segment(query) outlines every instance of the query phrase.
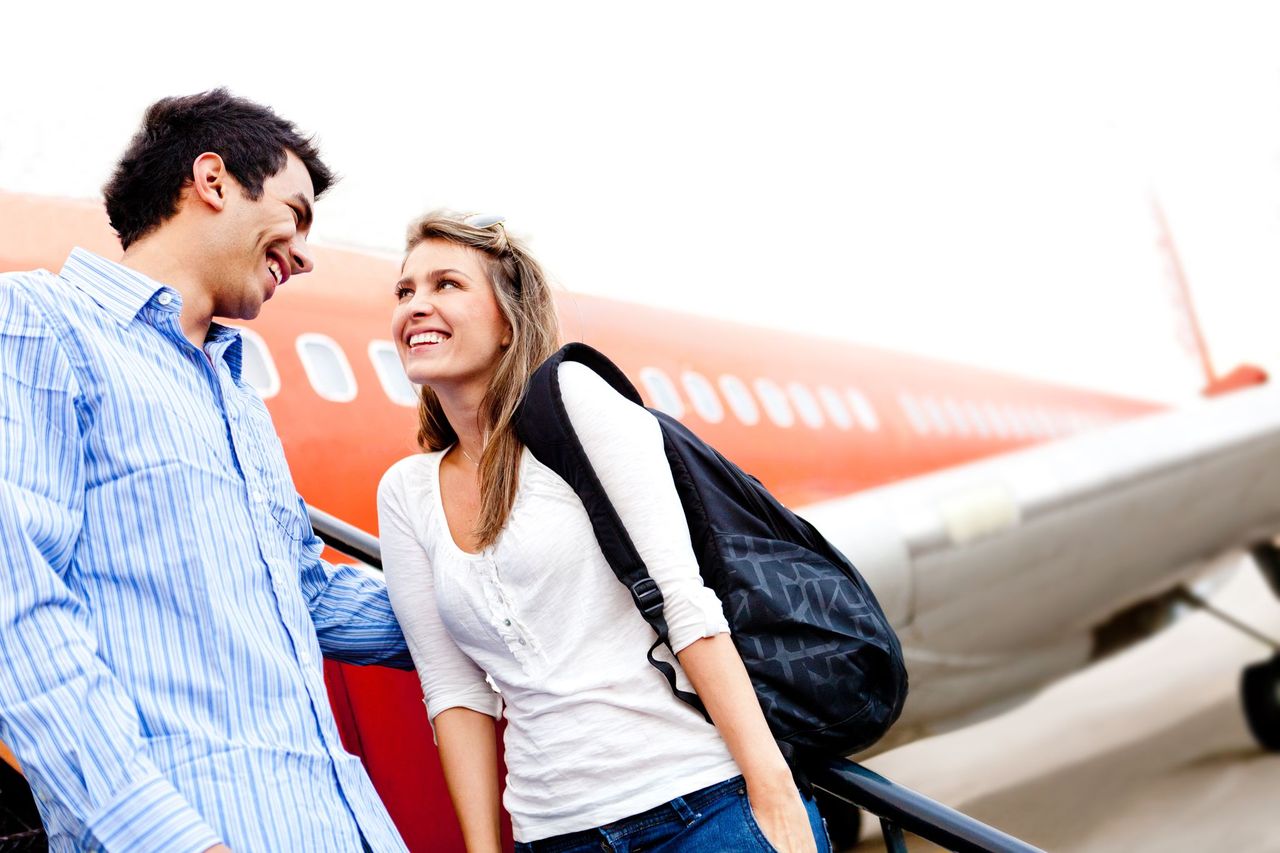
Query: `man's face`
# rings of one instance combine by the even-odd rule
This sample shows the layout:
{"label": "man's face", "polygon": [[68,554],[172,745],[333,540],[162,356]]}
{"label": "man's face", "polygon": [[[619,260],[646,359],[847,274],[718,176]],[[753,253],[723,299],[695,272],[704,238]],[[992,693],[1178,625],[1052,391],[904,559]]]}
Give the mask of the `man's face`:
{"label": "man's face", "polygon": [[289,151],[284,169],[264,181],[262,194],[256,201],[248,198],[234,180],[228,181],[226,206],[216,220],[209,244],[208,269],[201,272],[213,304],[213,316],[248,320],[256,317],[265,301],[271,298],[277,288],[293,275],[309,272],[314,266],[306,242],[311,225],[314,194],[311,178],[305,166],[297,156]]}

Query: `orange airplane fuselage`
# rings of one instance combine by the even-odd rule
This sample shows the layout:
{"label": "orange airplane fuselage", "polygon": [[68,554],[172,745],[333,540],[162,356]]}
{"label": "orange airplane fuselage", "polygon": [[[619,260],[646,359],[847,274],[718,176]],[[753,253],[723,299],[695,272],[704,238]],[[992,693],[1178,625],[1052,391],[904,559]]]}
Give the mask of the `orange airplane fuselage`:
{"label": "orange airplane fuselage", "polygon": [[[796,508],[1156,410],[1157,406],[846,343],[722,322],[600,298],[564,293],[559,307],[567,339],[583,340],[608,354],[630,375],[650,403],[671,412],[764,483],[784,502]],[[376,531],[376,488],[382,472],[398,459],[416,451],[416,412],[410,399],[393,400],[372,350],[391,346],[389,329],[398,259],[318,246],[315,272],[286,284],[249,328],[260,338],[257,345],[278,376],[278,388],[266,396],[300,493],[309,503],[369,531]],[[411,850],[462,850],[461,839],[445,791],[415,675],[329,663],[325,664],[331,697],[347,747],[362,758]],[[121,251],[98,203],[61,201],[0,192],[0,271],[42,267],[56,271],[75,244],[117,259]],[[319,334],[331,339],[351,369],[342,402],[324,398],[303,360],[298,340]]]}

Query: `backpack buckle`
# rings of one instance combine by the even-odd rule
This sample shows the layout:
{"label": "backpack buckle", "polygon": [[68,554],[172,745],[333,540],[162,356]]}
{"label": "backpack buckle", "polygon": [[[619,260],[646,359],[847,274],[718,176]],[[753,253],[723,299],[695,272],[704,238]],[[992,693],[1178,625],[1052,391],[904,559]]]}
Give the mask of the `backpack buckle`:
{"label": "backpack buckle", "polygon": [[630,590],[637,607],[646,618],[651,618],[660,614],[664,603],[662,594],[655,580],[650,577],[646,577],[630,586]]}

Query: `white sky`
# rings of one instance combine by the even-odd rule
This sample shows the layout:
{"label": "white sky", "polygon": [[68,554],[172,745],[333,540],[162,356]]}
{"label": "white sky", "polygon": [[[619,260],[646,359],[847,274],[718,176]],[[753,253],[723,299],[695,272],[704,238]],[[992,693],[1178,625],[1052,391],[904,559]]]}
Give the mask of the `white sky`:
{"label": "white sky", "polygon": [[1179,345],[1147,198],[1153,190],[1165,206],[1219,371],[1248,359],[1280,374],[1280,10],[1268,3],[788,3],[727,2],[521,3],[344,4],[334,13],[312,6],[233,2],[201,7],[172,4],[22,4],[6,10],[0,113],[0,188],[94,197],[150,101],[225,84],[318,134],[328,161],[346,177],[319,207],[315,240],[398,250],[406,221],[431,206],[503,212],[566,288],[923,353],[1146,398],[1185,398],[1200,386],[1197,368]]}

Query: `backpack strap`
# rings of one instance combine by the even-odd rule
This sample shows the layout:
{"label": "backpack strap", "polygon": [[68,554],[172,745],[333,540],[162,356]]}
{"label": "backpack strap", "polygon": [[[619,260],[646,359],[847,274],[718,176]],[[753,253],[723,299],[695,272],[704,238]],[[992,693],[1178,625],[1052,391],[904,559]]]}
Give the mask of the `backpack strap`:
{"label": "backpack strap", "polygon": [[587,512],[601,551],[618,579],[627,587],[638,610],[658,637],[647,653],[648,662],[665,676],[674,695],[697,710],[710,722],[710,718],[697,694],[677,688],[675,669],[671,664],[654,656],[654,651],[662,644],[670,646],[662,593],[650,574],[598,478],[573,427],[564,404],[558,379],[558,367],[565,361],[577,362],[589,367],[624,397],[638,405],[644,406],[639,393],[621,370],[600,352],[582,343],[570,343],[563,347],[537,369],[531,378],[515,418],[518,437],[538,460],[564,479],[578,496]]}

